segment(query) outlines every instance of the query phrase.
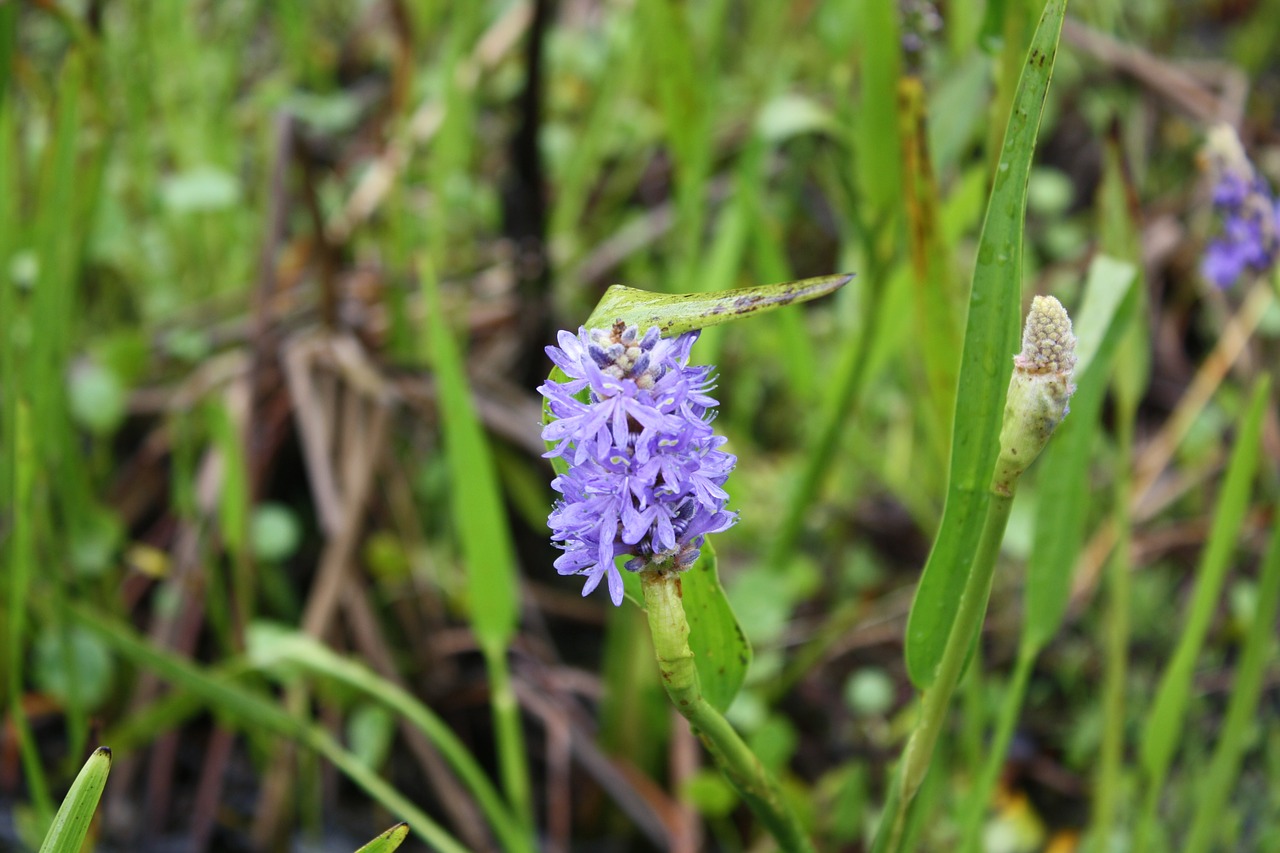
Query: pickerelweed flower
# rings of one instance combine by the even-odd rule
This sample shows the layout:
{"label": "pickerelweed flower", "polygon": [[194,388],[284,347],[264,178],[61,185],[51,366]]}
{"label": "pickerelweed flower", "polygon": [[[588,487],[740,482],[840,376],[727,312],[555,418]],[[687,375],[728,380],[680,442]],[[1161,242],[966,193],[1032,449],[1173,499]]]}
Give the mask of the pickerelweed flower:
{"label": "pickerelweed flower", "polygon": [[551,483],[560,495],[548,519],[553,541],[564,552],[554,563],[560,575],[585,575],[584,596],[592,592],[605,577],[615,606],[623,600],[623,583],[613,559],[623,554],[634,557],[624,565],[632,571],[654,568],[685,570],[696,561],[705,535],[725,530],[736,522],[737,513],[724,510],[729,496],[722,488],[737,458],[721,449],[726,439],[715,434],[711,425],[717,401],[707,395],[713,386],[710,366],[687,366],[697,331],[663,339],[655,326],[642,335],[637,327],[617,322],[609,330],[580,328],[577,335],[561,331],[557,347],[546,347],[547,356],[569,377],[567,382],[546,381],[539,389],[555,419],[543,427],[542,438],[555,446],[545,456],[564,456],[569,470]]}
{"label": "pickerelweed flower", "polygon": [[1214,178],[1213,205],[1222,218],[1222,233],[1210,241],[1202,258],[1201,269],[1206,278],[1222,289],[1231,286],[1247,272],[1263,274],[1273,267],[1280,252],[1280,207],[1265,179],[1258,175],[1248,159],[1234,130],[1228,126],[1222,125],[1211,130],[1205,152],[1208,165]]}

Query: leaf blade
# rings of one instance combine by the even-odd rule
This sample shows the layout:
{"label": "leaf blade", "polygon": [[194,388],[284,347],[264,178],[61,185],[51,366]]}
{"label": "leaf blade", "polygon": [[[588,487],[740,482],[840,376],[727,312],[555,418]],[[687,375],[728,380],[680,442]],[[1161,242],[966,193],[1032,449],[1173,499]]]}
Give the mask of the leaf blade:
{"label": "leaf blade", "polygon": [[1065,0],[1050,0],[1045,8],[1024,65],[997,168],[980,239],[971,292],[956,401],[949,482],[942,522],[919,584],[908,621],[905,645],[908,671],[913,683],[922,690],[931,683],[952,625],[968,567],[963,558],[976,549],[988,501],[988,481],[995,463],[1004,398],[1018,340],[1024,215],[1028,177],[1065,11]]}
{"label": "leaf blade", "polygon": [[98,747],[85,762],[73,783],[40,847],[40,853],[79,853],[90,828],[111,768],[111,750],[106,747]]}

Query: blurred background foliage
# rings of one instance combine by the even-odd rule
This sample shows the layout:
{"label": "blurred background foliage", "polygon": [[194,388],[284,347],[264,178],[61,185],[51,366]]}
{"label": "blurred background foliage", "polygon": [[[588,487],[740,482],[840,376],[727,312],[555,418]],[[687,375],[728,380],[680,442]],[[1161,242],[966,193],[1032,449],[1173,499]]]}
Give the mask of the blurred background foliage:
{"label": "blurred background foliage", "polygon": [[[742,850],[752,846],[750,819],[664,703],[639,611],[613,608],[555,575],[544,521],[553,496],[538,434],[542,347],[582,322],[609,283],[674,292],[712,290],[847,271],[858,274],[834,299],[705,332],[694,357],[719,365],[720,427],[741,461],[729,484],[742,523],[717,539],[721,576],[757,653],[731,717],[798,799],[823,850],[862,850],[914,705],[901,654],[906,613],[942,510],[960,339],[976,240],[1014,87],[1040,4],[1026,0],[709,2],[662,0],[223,0],[10,0],[0,3],[0,526],[5,728],[0,733],[0,846],[33,845],[90,748],[109,743],[116,761],[97,832],[105,849],[352,849],[396,819],[437,822],[469,849],[520,849],[497,825],[536,827],[537,849]],[[1026,700],[983,827],[987,851],[1072,850],[1091,822],[1121,851],[1141,807],[1135,754],[1156,685],[1192,607],[1210,608],[1181,746],[1158,800],[1162,851],[1187,831],[1232,692],[1242,645],[1263,612],[1259,563],[1273,514],[1280,435],[1273,405],[1262,420],[1260,478],[1246,478],[1220,590],[1192,584],[1254,378],[1275,368],[1280,319],[1267,284],[1219,292],[1198,276],[1198,257],[1212,224],[1196,152],[1212,122],[1236,125],[1264,175],[1280,176],[1280,5],[1274,0],[1080,0],[1070,8],[1029,189],[1024,294],[1053,293],[1077,309],[1088,263],[1100,251],[1139,266],[1142,301],[1120,350],[1098,437],[1072,461],[1089,472],[1086,537],[1062,562],[1075,568],[1066,622],[1026,674]],[[922,849],[948,849],[1013,670],[1037,485],[1034,470],[1015,509],[986,631],[926,795]],[[1280,849],[1280,707],[1273,631],[1264,631],[1259,707],[1235,725],[1243,761],[1219,820],[1226,849]],[[503,783],[502,803],[465,777],[462,764]],[[1101,682],[1127,660],[1116,703],[1103,703]],[[364,665],[347,673],[323,647]]]}

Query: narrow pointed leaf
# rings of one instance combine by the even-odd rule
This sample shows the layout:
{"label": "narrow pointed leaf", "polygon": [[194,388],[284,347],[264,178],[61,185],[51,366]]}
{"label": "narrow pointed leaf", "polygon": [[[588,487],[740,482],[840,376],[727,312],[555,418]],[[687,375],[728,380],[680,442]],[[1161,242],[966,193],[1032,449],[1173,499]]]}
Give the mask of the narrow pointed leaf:
{"label": "narrow pointed leaf", "polygon": [[356,853],[390,853],[398,849],[407,838],[411,829],[407,823],[400,823],[385,831],[356,851]]}
{"label": "narrow pointed leaf", "polygon": [[516,628],[518,613],[517,583],[514,552],[491,451],[473,406],[459,349],[443,316],[434,272],[427,267],[422,278],[431,361],[438,386],[440,413],[450,473],[454,523],[465,564],[470,622],[482,647],[504,649]]}
{"label": "narrow pointed leaf", "polygon": [[1052,0],[1047,5],[1026,58],[997,167],[978,248],[962,354],[953,431],[951,468],[943,519],[919,585],[907,626],[906,658],[910,679],[923,690],[931,683],[950,631],[969,567],[968,556],[976,550],[988,501],[988,488],[996,457],[1004,398],[1018,342],[1023,236],[1027,183],[1065,11],[1065,0]]}
{"label": "narrow pointed leaf", "polygon": [[54,818],[53,823],[40,848],[40,853],[79,853],[86,838],[109,774],[111,766],[111,749],[99,746],[82,767]]}
{"label": "narrow pointed leaf", "polygon": [[1262,428],[1269,395],[1269,380],[1264,375],[1256,385],[1249,405],[1241,417],[1225,480],[1219,494],[1207,543],[1198,569],[1189,612],[1173,656],[1165,670],[1142,731],[1140,758],[1149,786],[1163,785],[1168,768],[1181,741],[1187,705],[1190,701],[1195,665],[1201,651],[1244,524],[1260,456]]}

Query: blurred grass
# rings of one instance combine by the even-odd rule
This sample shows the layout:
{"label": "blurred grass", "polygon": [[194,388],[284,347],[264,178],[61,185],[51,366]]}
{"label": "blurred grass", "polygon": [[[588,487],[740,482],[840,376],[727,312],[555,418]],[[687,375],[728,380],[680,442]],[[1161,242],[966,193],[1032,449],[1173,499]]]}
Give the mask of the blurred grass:
{"label": "blurred grass", "polygon": [[[327,833],[354,822],[352,849],[401,815],[421,838],[469,846],[466,790],[459,805],[400,735],[375,767],[342,742],[359,703],[326,686],[302,709],[281,703],[290,682],[266,682],[244,669],[243,630],[262,620],[299,623],[323,550],[334,542],[297,424],[324,412],[339,486],[352,425],[341,413],[370,366],[395,399],[390,435],[344,571],[357,581],[320,639],[337,654],[368,656],[380,636],[389,654],[368,664],[441,718],[483,772],[525,801],[547,850],[618,837],[643,850],[746,848],[738,813],[706,790],[664,717],[629,613],[612,613],[554,574],[537,508],[550,506],[550,468],[537,457],[537,405],[524,377],[540,373],[553,327],[575,329],[612,282],[658,291],[708,291],[850,270],[857,278],[833,301],[707,331],[694,355],[718,364],[722,428],[742,461],[729,484],[743,523],[717,539],[721,577],[757,653],[731,717],[811,805],[823,849],[858,850],[885,792],[885,763],[911,719],[901,649],[906,605],[941,519],[961,337],[956,313],[979,252],[980,217],[1038,2],[946,3],[938,31],[922,23],[921,4],[793,3],[558,3],[545,34],[538,144],[546,182],[531,194],[510,179],[528,63],[532,2],[445,5],[410,1],[193,4],[123,1],[0,4],[0,549],[4,567],[4,704],[22,759],[0,768],[0,797],[48,818],[100,727],[120,740],[104,810],[118,816],[159,788],[227,795],[225,812],[157,808],[104,831],[108,841],[138,848],[203,821],[219,829],[204,845],[243,849],[277,738],[294,738],[325,757],[279,822],[302,835],[309,810]],[[1241,126],[1261,169],[1275,178],[1275,2],[1241,4],[1076,2],[1072,15],[1157,61],[1136,77],[1075,41],[1062,48],[1032,173],[1024,268],[1008,286],[1077,303],[1096,252],[1143,264],[1132,336],[1118,344],[1110,395],[1088,399],[1097,427],[1033,469],[1028,497],[1044,503],[1069,471],[1078,531],[1042,562],[1042,518],[1013,520],[975,680],[956,716],[957,744],[930,776],[916,820],[922,850],[953,846],[965,814],[983,830],[1008,826],[1010,801],[1030,793],[1041,847],[1057,832],[1095,825],[1088,844],[1127,843],[1139,808],[1125,746],[1170,730],[1143,722],[1167,658],[1178,645],[1185,718],[1166,761],[1148,762],[1138,791],[1168,837],[1205,842],[1204,785],[1235,786],[1222,821],[1238,849],[1264,849],[1278,831],[1260,779],[1277,763],[1272,580],[1255,533],[1274,522],[1275,417],[1263,405],[1254,491],[1225,500],[1222,465],[1257,377],[1274,372],[1279,326],[1274,307],[1231,327],[1244,293],[1209,291],[1195,273],[1195,253],[1211,227],[1194,157],[1205,126],[1157,84],[1183,72]],[[283,355],[308,333],[350,342],[366,361],[324,361],[314,382],[321,407],[303,412],[280,374]],[[980,818],[970,803],[976,735],[1009,723],[1030,764],[989,757],[1006,781]],[[302,530],[296,551],[267,560],[252,521],[266,501],[287,508]],[[1235,531],[1212,594],[1192,592],[1216,509]],[[844,695],[852,676],[874,670],[890,680],[883,703]],[[544,220],[542,247],[508,237],[526,215]],[[1043,634],[1034,665],[1017,654],[1023,621]],[[1195,600],[1194,631],[1168,620],[1172,601]],[[500,653],[509,665],[509,693],[482,663]],[[447,335],[459,343],[456,362],[426,357]],[[273,185],[282,114],[294,130]],[[423,295],[427,262],[445,313]],[[516,288],[541,263],[546,289]],[[233,732],[229,754],[212,748],[219,725]],[[463,476],[487,446],[491,472]],[[1060,631],[1043,614],[1067,604]],[[1025,687],[1021,713],[1000,712]],[[495,722],[495,694],[513,703]]]}

